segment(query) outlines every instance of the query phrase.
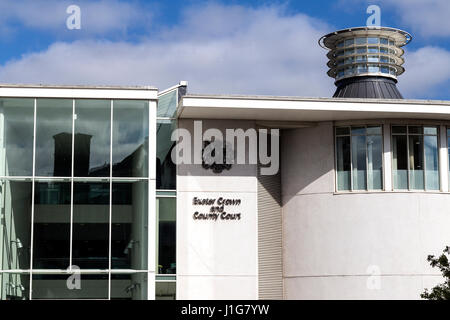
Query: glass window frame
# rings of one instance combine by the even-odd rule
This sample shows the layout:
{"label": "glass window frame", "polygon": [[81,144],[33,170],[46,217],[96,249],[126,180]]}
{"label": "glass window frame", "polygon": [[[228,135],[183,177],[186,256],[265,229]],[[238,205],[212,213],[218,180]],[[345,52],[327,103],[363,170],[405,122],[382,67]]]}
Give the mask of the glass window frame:
{"label": "glass window frame", "polygon": [[[442,187],[442,182],[440,178],[440,161],[441,163],[440,154],[440,125],[436,124],[402,124],[392,123],[390,126],[390,135],[391,147],[393,144],[394,136],[406,136],[406,140],[407,152],[406,156],[407,158],[407,189],[396,189],[394,183],[394,158],[392,157],[391,162],[392,172],[391,170],[392,184],[392,190],[402,192],[406,191],[415,192],[440,192]],[[410,176],[411,171],[409,157],[410,159],[410,148],[409,137],[412,136],[422,136],[422,144],[423,172],[423,189],[417,189],[411,187]],[[426,170],[426,166],[425,147],[424,136],[435,136],[437,140],[437,153],[438,165],[437,163],[439,184],[437,189],[427,189]],[[437,129],[437,134],[426,134],[424,130],[425,127],[432,127]],[[393,127],[402,127],[402,126],[406,127],[406,133],[393,133]],[[421,133],[410,133],[410,127],[421,127]]]}
{"label": "glass window frame", "polygon": [[[333,127],[334,139],[334,144],[335,182],[335,193],[376,192],[380,192],[385,191],[385,170],[384,153],[385,149],[384,142],[384,124],[374,123],[375,124],[349,125],[337,125]],[[382,177],[381,182],[382,184],[380,189],[369,189],[368,185],[369,172],[368,174],[367,140],[367,136],[377,136],[381,137],[381,152],[382,166],[381,171]],[[366,178],[366,189],[354,189],[353,184],[353,178],[352,143],[352,136],[366,136],[366,152],[365,156],[366,160],[366,168],[365,172]],[[338,190],[338,176],[337,163],[338,159],[337,140],[338,137],[350,137],[350,190]],[[381,127],[381,134],[367,134],[367,127]],[[361,127],[365,128],[365,134],[352,134],[351,130],[356,127]],[[337,134],[336,131],[337,128],[349,128],[348,134]]]}
{"label": "glass window frame", "polygon": [[[39,269],[33,268],[33,257],[35,201],[36,184],[42,182],[69,182],[71,187],[70,204],[70,266],[72,262],[74,199],[73,189],[74,183],[81,182],[90,182],[109,183],[110,187],[109,206],[109,258],[109,265],[107,269],[83,269],[79,270],[80,274],[99,274],[108,275],[108,295],[107,300],[111,299],[111,274],[146,274],[146,287],[145,296],[149,299],[152,295],[148,296],[148,280],[153,266],[147,263],[146,268],[141,270],[133,270],[129,269],[125,270],[111,268],[111,211],[112,185],[113,181],[145,181],[148,185],[148,204],[146,212],[147,218],[150,224],[153,211],[150,205],[154,203],[155,194],[153,193],[152,180],[149,175],[151,171],[150,166],[154,165],[153,155],[149,154],[148,160],[149,172],[143,177],[112,177],[112,165],[109,169],[109,175],[106,177],[83,177],[74,175],[74,160],[75,156],[74,151],[75,127],[76,115],[75,105],[77,100],[104,100],[109,102],[111,115],[110,122],[110,140],[109,151],[110,163],[112,163],[113,124],[114,104],[114,98],[56,98],[28,98],[33,101],[33,134],[32,153],[33,155],[32,172],[30,176],[21,176],[5,175],[0,177],[3,180],[30,182],[32,187],[30,209],[31,209],[30,242],[30,264],[29,268],[25,269],[3,270],[0,264],[0,278],[9,273],[29,276],[29,287],[31,291],[28,297],[32,301],[32,288],[33,275],[44,274],[62,275],[71,276],[67,269]],[[36,134],[38,99],[46,100],[53,99],[70,101],[72,109],[70,122],[71,120],[72,149],[70,165],[71,165],[71,172],[70,176],[58,177],[60,176],[36,176]],[[149,138],[152,133],[152,128],[156,122],[156,111],[154,116],[152,112],[156,105],[156,100],[152,99],[127,99],[133,101],[145,101],[148,105],[148,132],[145,133]],[[150,241],[152,233],[149,228],[145,228]],[[10,98],[19,100],[24,98]],[[149,241],[147,247],[153,243]]]}

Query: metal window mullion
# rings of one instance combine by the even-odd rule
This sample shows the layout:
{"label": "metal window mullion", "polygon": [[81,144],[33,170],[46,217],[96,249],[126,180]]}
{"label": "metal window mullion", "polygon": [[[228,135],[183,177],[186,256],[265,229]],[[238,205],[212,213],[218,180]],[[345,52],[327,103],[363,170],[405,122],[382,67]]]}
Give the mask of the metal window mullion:
{"label": "metal window mullion", "polygon": [[370,190],[369,189],[369,185],[368,168],[369,170],[368,161],[368,148],[367,144],[368,140],[367,129],[367,125],[366,128],[366,135],[364,136],[365,138],[365,154],[366,168],[365,172],[366,170],[366,191]]}
{"label": "metal window mullion", "polygon": [[109,184],[109,189],[110,194],[109,203],[109,235],[108,244],[109,248],[108,263],[108,300],[111,300],[111,275],[112,261],[111,263],[112,257],[112,201],[112,191],[113,193],[112,184],[112,157],[113,135],[113,99],[110,102],[110,161]]}
{"label": "metal window mullion", "polygon": [[353,158],[352,147],[353,147],[352,143],[352,139],[351,128],[350,129],[350,163],[350,190],[352,193],[353,189]]}
{"label": "metal window mullion", "polygon": [[75,99],[72,99],[72,139],[71,144],[72,142],[71,151],[71,177],[70,181],[71,189],[70,214],[70,240],[69,263],[69,270],[72,271],[73,257],[73,201],[73,192],[74,184],[73,180],[74,176],[74,152],[75,130]]}
{"label": "metal window mullion", "polygon": [[[423,134],[422,137],[422,148],[423,166],[423,176],[424,186],[423,184],[424,191],[427,191],[426,182],[426,173],[425,175],[426,167],[426,162],[425,145],[425,134]],[[422,126],[422,132],[424,132],[424,128]]]}
{"label": "metal window mullion", "polygon": [[445,143],[446,145],[446,154],[447,168],[447,172],[445,173],[447,176],[447,191],[449,188],[450,182],[449,184],[450,178],[450,162],[449,143],[448,143],[450,135],[449,137],[448,132],[448,128],[446,125],[445,129],[446,129],[445,135],[446,139]]}
{"label": "metal window mullion", "polygon": [[407,153],[407,188],[409,192],[411,190],[410,185],[410,165],[409,140],[409,128],[410,127],[406,126],[406,135]]}
{"label": "metal window mullion", "polygon": [[338,153],[337,144],[337,140],[338,138],[336,134],[336,127],[334,127],[334,147],[335,161],[334,159],[335,167],[335,189],[337,193],[339,191],[338,184],[338,156],[337,151]]}
{"label": "metal window mullion", "polygon": [[[158,270],[156,264],[157,258],[156,254],[157,250],[156,243],[156,235],[158,232],[158,226],[156,218],[156,167],[154,160],[156,159],[157,147],[157,102],[153,101],[148,101],[148,156],[147,195],[147,263],[146,267],[147,287],[147,300],[155,300],[155,290],[156,282],[154,281]],[[153,264],[151,268],[155,271],[151,276],[150,266],[150,262]],[[177,90],[177,106],[178,104],[178,88]]]}
{"label": "metal window mullion", "polygon": [[30,274],[29,285],[29,296],[32,301],[32,284],[33,266],[34,234],[34,225],[35,191],[35,175],[36,141],[36,131],[37,107],[37,100],[35,97],[34,102],[33,128],[33,145],[32,156],[33,160],[32,169],[32,177],[31,182],[32,180],[31,211],[31,225],[30,248],[30,271],[29,276]]}

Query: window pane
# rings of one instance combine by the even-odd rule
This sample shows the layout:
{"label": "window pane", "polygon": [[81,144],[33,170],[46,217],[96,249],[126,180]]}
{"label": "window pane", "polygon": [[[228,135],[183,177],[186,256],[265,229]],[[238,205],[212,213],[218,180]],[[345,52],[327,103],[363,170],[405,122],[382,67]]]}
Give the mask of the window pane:
{"label": "window pane", "polygon": [[351,134],[354,135],[362,135],[366,134],[366,128],[364,127],[352,127],[351,130]]}
{"label": "window pane", "polygon": [[368,126],[367,129],[367,134],[377,135],[381,135],[382,133],[382,127],[380,126]]}
{"label": "window pane", "polygon": [[147,277],[146,273],[137,273],[133,274],[111,274],[111,300],[147,300]]}
{"label": "window pane", "polygon": [[424,181],[423,152],[424,148],[423,143],[423,135],[408,136],[409,140],[409,152],[410,178],[410,189],[424,189]]}
{"label": "window pane", "polygon": [[368,173],[368,190],[378,190],[382,189],[383,182],[382,171],[382,136],[367,136],[367,151]]}
{"label": "window pane", "polygon": [[176,111],[177,105],[177,90],[173,90],[171,91],[166,93],[159,96],[158,97],[157,117],[174,117]]}
{"label": "window pane", "polygon": [[379,39],[375,37],[370,37],[366,39],[368,40],[368,44],[378,44]]}
{"label": "window pane", "polygon": [[21,274],[17,273],[4,273],[0,275],[0,300],[29,300],[29,289],[30,277],[29,273],[25,273]]}
{"label": "window pane", "polygon": [[[32,285],[32,298],[36,300],[43,299],[108,299],[108,274],[80,274],[80,289],[69,289],[67,285],[67,281],[71,274],[33,274]],[[74,281],[72,284],[75,285]]]}
{"label": "window pane", "polygon": [[112,229],[111,233],[112,241],[111,245],[112,255],[112,259],[111,263],[113,269],[128,269],[143,270],[147,269],[147,234],[148,230],[147,226],[148,210],[148,185],[147,181],[132,182],[134,183],[113,182],[112,187]]}
{"label": "window pane", "polygon": [[352,136],[352,165],[353,171],[352,175],[353,183],[353,190],[364,190],[367,188],[366,181],[366,136]]}
{"label": "window pane", "polygon": [[355,50],[357,50],[357,53],[366,53],[367,52],[367,48],[365,47],[359,47]]}
{"label": "window pane", "polygon": [[0,158],[0,175],[5,176],[32,176],[33,157],[34,103],[34,99],[0,99],[0,114],[3,118],[0,116],[0,141],[3,139],[4,157]]}
{"label": "window pane", "polygon": [[354,39],[349,39],[345,40],[345,46],[349,46],[354,44]]}
{"label": "window pane", "polygon": [[0,187],[0,269],[4,270],[21,269],[29,269],[30,267],[31,208],[32,185],[31,182],[22,182],[18,181],[0,180]]}
{"label": "window pane", "polygon": [[407,135],[399,135],[397,136],[392,136],[393,161],[393,169],[394,189],[408,189],[408,179],[407,175],[408,169],[407,158],[408,160],[407,151]]}
{"label": "window pane", "polygon": [[64,177],[71,176],[72,139],[72,117],[73,101],[69,99],[37,99],[36,124],[36,176],[57,176]]}
{"label": "window pane", "polygon": [[437,135],[437,128],[435,127],[425,127],[423,128],[424,130],[424,134],[431,135]]}
{"label": "window pane", "polygon": [[425,154],[425,159],[426,169],[425,173],[426,187],[427,190],[439,190],[440,185],[439,180],[439,168],[437,140],[437,136],[424,136]]}
{"label": "window pane", "polygon": [[113,107],[114,120],[113,123],[113,145],[112,149],[113,155],[113,176],[118,177],[148,177],[148,150],[149,110],[147,101],[129,101],[115,100]]}
{"label": "window pane", "polygon": [[67,269],[69,265],[70,245],[70,217],[71,185],[69,182],[38,182],[35,186],[34,231],[33,248],[33,269]]}
{"label": "window pane", "polygon": [[367,38],[357,38],[356,37],[355,42],[357,45],[362,44],[366,44],[367,42]]}
{"label": "window pane", "polygon": [[176,282],[156,282],[155,287],[156,292],[155,293],[155,300],[175,300],[176,298]]}
{"label": "window pane", "polygon": [[423,134],[423,127],[421,126],[408,126],[408,133],[411,134]]}
{"label": "window pane", "polygon": [[176,167],[172,160],[171,155],[172,150],[175,146],[175,142],[171,140],[171,135],[173,131],[176,127],[176,122],[168,120],[157,120],[157,158],[156,160],[157,172],[156,189],[176,189]]}
{"label": "window pane", "polygon": [[350,178],[350,171],[351,167],[350,160],[350,136],[344,137],[337,137],[336,141],[337,141],[336,151],[337,155],[336,154],[337,160],[337,190],[350,190],[351,185]]}
{"label": "window pane", "polygon": [[349,127],[337,127],[336,130],[336,135],[348,135],[350,134],[350,130]]}
{"label": "window pane", "polygon": [[449,170],[449,190],[450,188],[450,135],[447,139],[448,152],[448,156]]}
{"label": "window pane", "polygon": [[406,134],[406,126],[392,126],[392,133],[395,134]]}
{"label": "window pane", "polygon": [[90,183],[86,183],[76,182],[74,185],[73,197],[74,195],[73,208],[73,225],[72,264],[84,269],[108,269],[109,263],[109,183],[100,183],[96,182]]}
{"label": "window pane", "polygon": [[157,247],[158,252],[157,255],[157,273],[162,274],[176,274],[176,198],[157,198],[157,215],[158,233],[157,238],[158,242]]}
{"label": "window pane", "polygon": [[81,177],[95,176],[110,177],[109,165],[110,159],[110,134],[111,112],[110,108],[111,102],[106,100],[76,100],[75,105],[75,115],[76,113],[75,128],[74,161],[74,176]]}

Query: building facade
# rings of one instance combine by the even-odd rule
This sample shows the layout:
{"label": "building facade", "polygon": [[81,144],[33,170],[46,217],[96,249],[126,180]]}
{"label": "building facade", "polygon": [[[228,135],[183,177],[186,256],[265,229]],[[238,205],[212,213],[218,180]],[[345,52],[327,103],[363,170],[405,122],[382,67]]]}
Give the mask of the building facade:
{"label": "building facade", "polygon": [[[396,88],[397,76],[403,73],[403,46],[411,40],[405,31],[388,28],[352,28],[327,35],[320,41],[329,51],[329,75],[337,80],[335,98],[311,98],[188,94],[186,81],[161,92],[152,87],[0,86],[0,299],[129,299],[142,300],[165,299],[418,299],[423,291],[442,281],[441,275],[427,264],[427,255],[440,253],[449,242],[450,208],[450,101],[404,100]],[[221,148],[209,148],[220,142]]]}

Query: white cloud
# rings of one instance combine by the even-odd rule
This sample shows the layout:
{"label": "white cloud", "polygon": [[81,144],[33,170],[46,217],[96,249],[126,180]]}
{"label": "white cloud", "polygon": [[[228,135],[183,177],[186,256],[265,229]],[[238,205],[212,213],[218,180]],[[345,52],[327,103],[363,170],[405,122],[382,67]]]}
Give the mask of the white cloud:
{"label": "white cloud", "polygon": [[378,0],[381,4],[385,4],[386,6],[395,8],[403,24],[409,26],[412,32],[425,36],[433,36],[446,37],[450,36],[450,2],[446,0]]}
{"label": "white cloud", "polygon": [[407,52],[405,58],[405,74],[399,77],[399,89],[405,97],[412,98],[431,98],[436,95],[443,99],[450,99],[450,52],[442,48],[427,46],[412,52]]}
{"label": "white cloud", "polygon": [[[326,51],[318,47],[317,40],[334,28],[302,14],[289,15],[284,12],[282,7],[265,7],[254,9],[237,6],[210,5],[205,7],[192,7],[186,11],[178,25],[137,43],[90,40],[81,40],[74,42],[57,42],[44,51],[25,55],[0,66],[0,82],[12,83],[71,84],[100,85],[153,85],[163,89],[183,80],[189,80],[189,92],[201,93],[283,95],[331,97],[335,89],[332,79],[327,76]],[[450,95],[450,52],[439,47],[425,47],[414,51],[408,50],[405,55],[406,73],[399,77],[399,89],[406,98],[434,98],[447,99]]]}
{"label": "white cloud", "polygon": [[327,77],[326,52],[318,46],[317,40],[332,29],[321,22],[302,14],[286,15],[281,7],[268,7],[253,9],[236,6],[208,5],[210,6],[192,8],[186,12],[180,24],[174,28],[163,31],[159,37],[148,38],[137,44],[118,42],[86,40],[69,43],[58,42],[52,45],[44,51],[26,55],[17,60],[10,61],[0,67],[0,81],[15,83],[99,84],[136,85],[153,85],[164,88],[172,85],[180,80],[189,80],[191,92],[293,95],[312,96],[331,96],[334,90],[333,79]]}
{"label": "white cloud", "polygon": [[70,5],[75,4],[79,6],[81,10],[81,32],[88,35],[94,35],[105,34],[115,32],[126,32],[127,28],[138,25],[146,26],[150,19],[150,14],[138,6],[134,4],[118,0],[80,0],[76,1],[66,0],[0,0],[0,34],[6,34],[18,30],[18,28],[24,28],[50,31],[61,33],[66,31],[66,21],[69,16],[65,11]]}

